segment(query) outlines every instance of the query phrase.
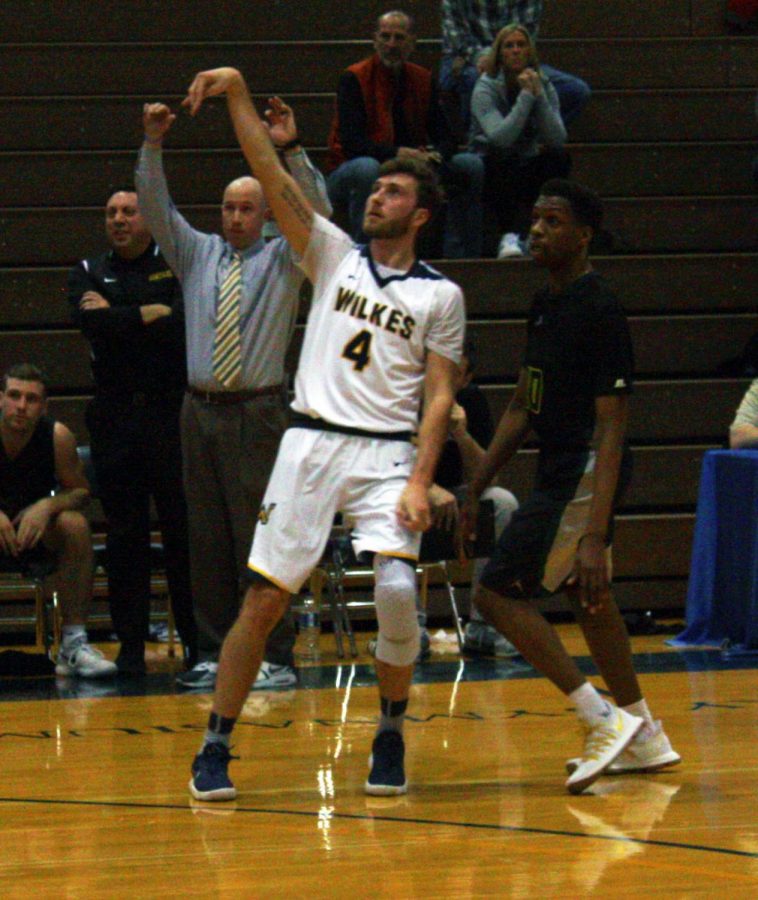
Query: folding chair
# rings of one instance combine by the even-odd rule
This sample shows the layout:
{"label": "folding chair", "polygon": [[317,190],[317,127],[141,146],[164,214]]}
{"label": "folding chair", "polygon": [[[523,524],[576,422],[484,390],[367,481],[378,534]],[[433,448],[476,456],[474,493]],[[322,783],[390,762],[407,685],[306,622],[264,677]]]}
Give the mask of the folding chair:
{"label": "folding chair", "polygon": [[[19,605],[33,598],[35,609],[35,649],[40,652],[46,652],[50,655],[54,655],[60,640],[60,626],[57,605],[57,594],[46,590],[45,581],[55,570],[57,561],[53,554],[41,548],[38,552],[29,553],[21,560],[7,556],[0,557],[0,601]],[[26,621],[18,618],[9,618],[9,622],[14,624]]]}
{"label": "folding chair", "polygon": [[[423,535],[419,558],[419,566],[421,573],[420,596],[423,607],[427,606],[429,573],[437,569],[442,572],[459,648],[462,652],[464,640],[463,628],[458,610],[453,581],[449,568],[450,562],[458,559],[459,555],[455,532],[434,527]],[[490,500],[481,500],[477,514],[476,541],[473,546],[464,548],[467,558],[485,558],[491,555],[494,544],[494,502]]]}
{"label": "folding chair", "polygon": [[[358,654],[344,589],[346,580],[373,576],[373,569],[361,564],[353,553],[349,530],[343,525],[334,525],[322,561],[311,577],[310,588],[320,608],[324,586],[329,600],[338,658],[344,658],[343,635],[347,636],[351,655],[355,658]],[[426,607],[430,572],[438,569],[442,573],[458,642],[459,650],[463,648],[463,631],[448,563],[458,558],[455,533],[441,529],[430,529],[422,538],[417,570],[421,577],[419,589],[422,606]],[[490,556],[494,543],[494,503],[490,500],[484,500],[479,503],[476,544],[467,553],[473,558]]]}

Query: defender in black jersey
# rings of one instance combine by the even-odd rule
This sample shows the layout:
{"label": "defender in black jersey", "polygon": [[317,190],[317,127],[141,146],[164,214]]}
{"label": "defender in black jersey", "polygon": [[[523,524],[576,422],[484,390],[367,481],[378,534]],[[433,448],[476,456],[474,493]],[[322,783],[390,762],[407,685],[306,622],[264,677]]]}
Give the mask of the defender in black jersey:
{"label": "defender in black jersey", "polygon": [[[469,523],[481,492],[533,430],[541,442],[535,491],[514,515],[481,578],[474,602],[483,614],[520,652],[574,702],[587,733],[583,756],[569,761],[568,791],[579,794],[607,770],[613,772],[648,771],[677,763],[680,759],[646,706],[633,668],[628,634],[610,591],[610,553],[613,507],[630,474],[630,459],[625,443],[628,397],[632,387],[633,355],[627,320],[617,298],[591,266],[587,248],[602,219],[600,198],[578,183],[556,179],[545,182],[533,212],[530,249],[535,262],[548,270],[548,286],[536,294],[529,318],[526,352],[516,391],[471,482],[463,524]],[[529,599],[561,590],[567,592],[595,663],[619,707],[607,703],[581,673],[552,628]]]}

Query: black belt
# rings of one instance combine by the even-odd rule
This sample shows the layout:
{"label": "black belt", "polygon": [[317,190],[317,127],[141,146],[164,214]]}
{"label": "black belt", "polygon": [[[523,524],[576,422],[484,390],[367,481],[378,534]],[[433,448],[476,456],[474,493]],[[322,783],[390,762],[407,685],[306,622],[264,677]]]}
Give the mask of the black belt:
{"label": "black belt", "polygon": [[256,398],[269,395],[280,394],[283,389],[283,385],[279,384],[255,389],[251,389],[236,391],[206,391],[191,387],[187,387],[187,393],[205,403],[212,404],[232,404],[241,403]]}
{"label": "black belt", "polygon": [[392,432],[384,432],[372,431],[334,424],[319,418],[313,418],[293,412],[289,428],[300,428],[338,433],[347,435],[367,438],[409,442],[412,440],[412,431]]}

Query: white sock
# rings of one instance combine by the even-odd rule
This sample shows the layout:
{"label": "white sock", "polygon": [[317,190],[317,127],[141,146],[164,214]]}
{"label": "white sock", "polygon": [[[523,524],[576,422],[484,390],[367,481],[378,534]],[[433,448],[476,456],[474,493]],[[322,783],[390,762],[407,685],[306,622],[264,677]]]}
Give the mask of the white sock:
{"label": "white sock", "polygon": [[601,696],[591,683],[586,682],[572,692],[568,696],[575,706],[579,718],[588,723],[594,723],[607,717],[611,709],[610,705]]}
{"label": "white sock", "polygon": [[62,627],[62,646],[67,648],[76,643],[82,638],[86,641],[87,637],[86,629],[84,625],[68,625]]}
{"label": "white sock", "polygon": [[644,723],[637,737],[650,737],[656,733],[656,727],[655,722],[644,698],[641,700],[623,707],[623,709],[633,715],[643,718]]}

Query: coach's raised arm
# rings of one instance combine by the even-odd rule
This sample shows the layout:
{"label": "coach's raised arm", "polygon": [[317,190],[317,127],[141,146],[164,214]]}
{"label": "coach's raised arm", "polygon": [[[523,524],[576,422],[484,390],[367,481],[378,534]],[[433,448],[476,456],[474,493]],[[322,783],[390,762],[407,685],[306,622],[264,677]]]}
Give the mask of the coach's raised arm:
{"label": "coach's raised arm", "polygon": [[241,148],[256,177],[260,182],[280,229],[296,253],[303,254],[308,244],[314,215],[312,207],[295,181],[283,167],[270,138],[267,127],[258,114],[244,79],[239,70],[225,67],[198,73],[191,84],[183,104],[194,117],[207,98],[226,95],[230,115]]}

